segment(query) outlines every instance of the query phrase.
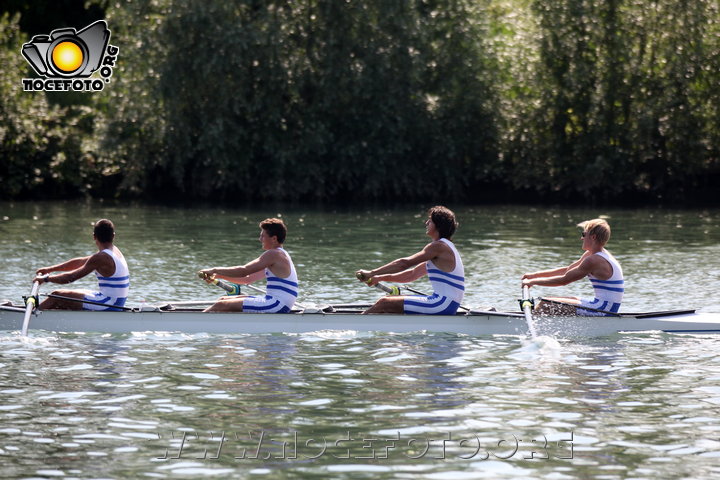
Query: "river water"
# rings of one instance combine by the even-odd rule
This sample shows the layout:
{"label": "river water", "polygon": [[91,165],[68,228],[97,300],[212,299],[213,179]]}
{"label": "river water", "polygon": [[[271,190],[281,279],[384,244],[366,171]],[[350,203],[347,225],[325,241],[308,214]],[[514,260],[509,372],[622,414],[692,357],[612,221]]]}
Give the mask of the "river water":
{"label": "river water", "polygon": [[[720,471],[720,338],[712,335],[678,335],[648,332],[583,339],[545,339],[533,342],[518,336],[472,336],[416,333],[399,335],[319,332],[301,335],[63,334],[34,331],[27,340],[15,332],[0,332],[0,466],[3,478],[461,478],[717,478]],[[128,259],[133,280],[130,303],[211,299],[219,293],[195,278],[198,268],[242,264],[260,254],[257,222],[280,214],[290,227],[286,247],[295,260],[301,283],[301,301],[308,304],[374,300],[378,294],[352,278],[357,268],[371,268],[420,249],[425,244],[423,207],[405,207],[387,210],[274,207],[244,208],[177,208],[73,202],[69,203],[0,203],[1,297],[17,301],[29,291],[33,269],[93,252],[91,221],[107,216],[117,224],[116,242]],[[720,313],[714,289],[720,279],[720,210],[630,210],[494,206],[456,208],[461,225],[455,240],[466,267],[467,305],[516,309],[521,273],[567,264],[581,255],[578,221],[604,215],[614,231],[608,247],[623,264],[627,285],[623,310],[691,308]],[[561,289],[534,289],[534,294],[589,294],[589,284],[581,282]],[[77,287],[92,288],[92,280],[80,280]],[[428,290],[421,279],[415,288]]]}

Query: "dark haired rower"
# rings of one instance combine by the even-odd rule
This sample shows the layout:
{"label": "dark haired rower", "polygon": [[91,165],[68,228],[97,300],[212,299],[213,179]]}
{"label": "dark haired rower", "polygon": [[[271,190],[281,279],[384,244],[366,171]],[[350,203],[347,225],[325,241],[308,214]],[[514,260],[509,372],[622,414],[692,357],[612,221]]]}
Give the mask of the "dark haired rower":
{"label": "dark haired rower", "polygon": [[359,279],[373,286],[382,281],[409,283],[427,274],[433,288],[433,294],[429,296],[387,296],[379,299],[365,314],[378,313],[439,314],[451,315],[456,313],[464,294],[464,268],[459,254],[451,240],[458,224],[452,211],[440,205],[429,209],[426,223],[426,234],[434,240],[424,247],[422,251],[408,257],[398,259],[372,271],[360,270],[355,273]]}
{"label": "dark haired rower", "polygon": [[[35,281],[65,284],[73,282],[84,277],[94,271],[98,280],[98,291],[94,292],[83,290],[56,290],[51,294],[78,300],[77,301],[51,297],[44,300],[38,308],[43,309],[88,310],[120,310],[112,307],[121,307],[125,304],[130,286],[128,266],[122,253],[114,244],[115,230],[113,223],[107,219],[101,219],[94,224],[93,237],[99,251],[91,256],[75,258],[60,264],[38,269]],[[57,271],[66,272],[61,274],[49,275]],[[83,303],[82,300],[90,301],[95,303]]]}
{"label": "dark haired rower", "polygon": [[290,256],[282,247],[288,230],[282,220],[275,218],[270,218],[263,221],[259,224],[261,229],[259,239],[265,252],[258,258],[243,266],[227,267],[219,267],[201,270],[208,283],[217,277],[239,284],[247,284],[252,283],[263,278],[267,278],[267,295],[261,296],[227,296],[223,297],[205,311],[240,311],[258,313],[286,313],[291,310],[298,295],[298,280],[294,265]]}

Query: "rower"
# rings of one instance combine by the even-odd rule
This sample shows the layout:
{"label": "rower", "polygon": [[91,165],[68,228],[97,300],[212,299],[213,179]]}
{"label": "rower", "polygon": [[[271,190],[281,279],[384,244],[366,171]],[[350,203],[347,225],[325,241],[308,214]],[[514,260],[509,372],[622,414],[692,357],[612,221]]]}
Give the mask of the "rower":
{"label": "rower", "polygon": [[433,288],[433,294],[428,296],[415,295],[409,296],[387,296],[380,299],[364,314],[385,313],[432,314],[454,315],[457,311],[464,296],[464,268],[460,256],[451,239],[458,226],[454,213],[444,206],[435,206],[428,211],[428,216],[425,222],[426,234],[433,240],[419,252],[406,258],[401,258],[373,270],[360,270],[356,272],[357,278],[373,286],[382,281],[408,283],[427,275]]}
{"label": "rower", "polygon": [[535,308],[536,312],[541,314],[595,316],[612,316],[619,311],[624,292],[624,278],[621,266],[614,256],[604,248],[610,238],[611,232],[609,224],[603,219],[593,219],[577,224],[583,230],[581,234],[583,254],[578,260],[568,266],[550,270],[523,274],[522,285],[530,287],[535,285],[544,286],[563,286],[588,276],[595,292],[594,298],[563,297],[544,298]]}
{"label": "rower", "polygon": [[269,218],[260,223],[260,235],[259,240],[265,252],[259,257],[243,266],[225,267],[218,267],[201,270],[200,273],[209,284],[217,278],[240,284],[249,284],[263,278],[267,278],[267,294],[256,296],[223,296],[214,304],[205,310],[212,312],[225,312],[232,311],[254,313],[286,313],[291,311],[298,295],[298,280],[295,268],[290,256],[283,246],[287,232],[287,228],[283,221],[277,218]]}
{"label": "rower", "polygon": [[[61,284],[71,283],[94,272],[98,281],[98,291],[78,290],[55,290],[40,304],[39,308],[45,310],[53,309],[74,310],[99,310],[118,311],[125,304],[128,294],[130,284],[128,267],[122,252],[114,245],[115,229],[113,222],[107,219],[102,219],[95,222],[93,229],[93,236],[98,252],[90,256],[75,258],[57,265],[39,268],[35,280],[40,283],[50,282]],[[57,271],[66,273],[49,275]],[[84,300],[93,303],[83,303]]]}

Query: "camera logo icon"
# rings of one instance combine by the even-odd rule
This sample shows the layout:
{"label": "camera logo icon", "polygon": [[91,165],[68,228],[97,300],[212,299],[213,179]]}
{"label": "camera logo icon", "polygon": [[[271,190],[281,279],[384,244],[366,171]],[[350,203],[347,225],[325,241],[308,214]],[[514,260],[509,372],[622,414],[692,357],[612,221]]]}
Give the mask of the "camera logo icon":
{"label": "camera logo icon", "polygon": [[[109,82],[119,49],[108,44],[110,37],[110,32],[105,21],[99,20],[78,31],[74,28],[62,28],[53,30],[49,35],[37,35],[22,46],[21,53],[38,75],[49,80],[22,79],[25,91],[43,90],[48,91],[64,90],[85,91],[98,91],[103,89],[103,83]],[[104,82],[100,79],[92,80],[88,78],[99,69]]]}

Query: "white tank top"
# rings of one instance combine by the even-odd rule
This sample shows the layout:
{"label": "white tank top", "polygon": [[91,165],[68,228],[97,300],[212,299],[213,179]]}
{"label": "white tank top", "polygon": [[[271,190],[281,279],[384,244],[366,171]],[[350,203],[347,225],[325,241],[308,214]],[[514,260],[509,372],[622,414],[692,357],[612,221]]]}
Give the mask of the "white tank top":
{"label": "white tank top", "polygon": [[105,249],[101,251],[111,256],[115,264],[115,273],[110,277],[102,277],[99,272],[95,271],[95,274],[98,280],[98,284],[99,292],[109,297],[117,299],[123,298],[127,299],[130,283],[130,279],[128,267],[124,257],[119,258],[114,254],[112,249]]}
{"label": "white tank top", "polygon": [[612,268],[613,272],[612,276],[606,280],[602,280],[598,279],[592,275],[587,275],[595,291],[595,298],[607,302],[616,309],[611,311],[617,311],[622,301],[624,293],[624,278],[622,269],[619,263],[607,250],[603,250],[595,254],[600,256],[609,262]]}
{"label": "white tank top", "polygon": [[298,295],[298,280],[295,268],[291,258],[287,251],[282,248],[278,248],[287,258],[289,262],[291,270],[290,275],[286,278],[281,278],[272,273],[269,269],[265,268],[265,274],[267,281],[267,294],[272,296],[280,300],[285,305],[292,308]]}
{"label": "white tank top", "polygon": [[464,267],[459,254],[453,243],[449,240],[441,237],[440,241],[449,246],[453,252],[455,259],[455,268],[450,272],[445,272],[441,270],[430,260],[426,262],[426,267],[429,279],[433,288],[434,293],[438,295],[447,297],[456,302],[462,303],[465,288],[464,283]]}

